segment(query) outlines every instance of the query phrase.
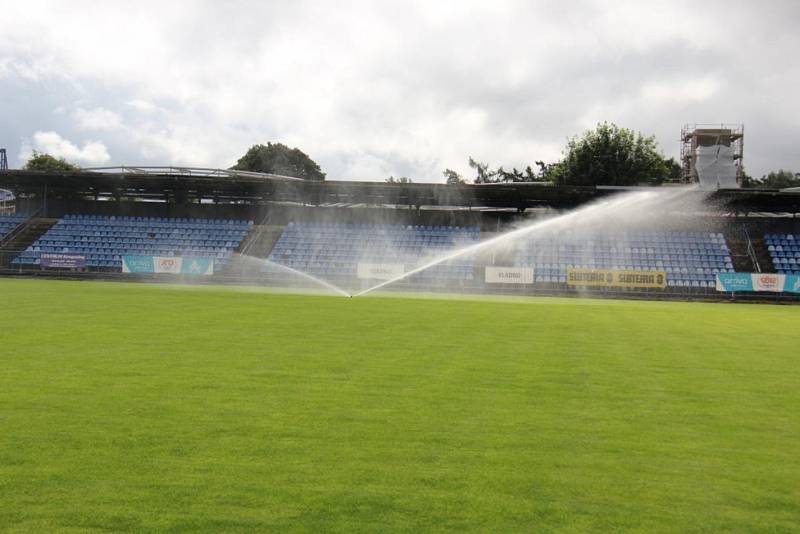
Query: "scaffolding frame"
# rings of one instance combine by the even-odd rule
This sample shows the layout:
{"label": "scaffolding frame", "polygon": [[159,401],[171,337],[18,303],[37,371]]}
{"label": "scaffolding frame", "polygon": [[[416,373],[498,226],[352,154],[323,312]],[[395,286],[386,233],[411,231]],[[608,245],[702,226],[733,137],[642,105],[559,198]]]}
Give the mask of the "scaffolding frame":
{"label": "scaffolding frame", "polygon": [[702,146],[724,145],[733,147],[737,183],[742,183],[744,173],[743,156],[744,125],[731,123],[703,124],[684,124],[681,133],[681,148],[680,155],[682,171],[682,181],[691,183],[699,181],[696,167],[697,155],[697,147]]}

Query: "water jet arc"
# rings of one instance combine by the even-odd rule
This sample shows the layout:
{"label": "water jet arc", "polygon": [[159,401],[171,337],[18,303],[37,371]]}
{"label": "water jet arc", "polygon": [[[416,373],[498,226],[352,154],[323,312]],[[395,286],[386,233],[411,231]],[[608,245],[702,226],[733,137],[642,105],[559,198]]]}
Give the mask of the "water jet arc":
{"label": "water jet arc", "polygon": [[285,272],[300,276],[317,284],[331,290],[344,297],[352,297],[353,295],[333,284],[325,280],[316,277],[312,275],[267,259],[256,258],[251,256],[246,256],[246,257],[254,260],[269,266],[273,266]]}
{"label": "water jet arc", "polygon": [[578,219],[589,218],[585,222],[592,222],[594,218],[606,216],[627,208],[636,207],[648,200],[658,200],[661,205],[682,195],[694,188],[677,188],[663,191],[638,191],[626,193],[602,200],[564,214],[540,221],[512,230],[490,239],[455,250],[431,261],[393,278],[361,291],[353,294],[354,297],[362,296],[440,264],[483,249],[537,232],[552,229],[566,223],[571,223]]}

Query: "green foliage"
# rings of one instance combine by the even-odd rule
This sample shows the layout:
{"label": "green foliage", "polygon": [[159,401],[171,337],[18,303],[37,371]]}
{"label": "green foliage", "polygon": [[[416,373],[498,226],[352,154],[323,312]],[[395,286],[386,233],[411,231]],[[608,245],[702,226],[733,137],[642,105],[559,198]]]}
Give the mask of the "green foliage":
{"label": "green foliage", "polygon": [[541,174],[537,174],[529,165],[522,172],[515,168],[510,171],[506,171],[502,165],[494,170],[490,170],[488,163],[480,162],[469,156],[468,164],[477,172],[473,183],[479,184],[483,183],[534,182],[547,181]]}
{"label": "green foliage", "polygon": [[462,176],[457,172],[453,170],[448,168],[443,171],[443,176],[445,177],[447,185],[459,185],[467,183]]}
{"label": "green foliage", "polygon": [[745,171],[742,172],[741,187],[746,188],[754,188],[759,187],[758,181],[751,176]]}
{"label": "green foliage", "polygon": [[609,185],[626,186],[644,184],[659,184],[670,178],[671,167],[658,150],[655,136],[646,136],[628,129],[604,122],[600,124],[593,130],[586,131],[582,136],[569,139],[559,171],[554,177],[557,183],[563,185]]}
{"label": "green foliage", "polygon": [[312,160],[309,156],[297,148],[291,148],[281,143],[267,143],[267,145],[260,144],[252,146],[238,161],[231,169],[275,174],[311,180],[322,181],[326,175],[321,170],[318,164]]}
{"label": "green foliage", "polygon": [[476,177],[473,182],[477,184],[486,183],[491,183],[495,181],[494,179],[495,173],[488,171],[488,163],[480,162],[474,159],[470,155],[468,162],[470,167],[476,171]]}
{"label": "green foliage", "polygon": [[161,285],[0,279],[4,305],[0,310],[0,529],[12,532],[489,532],[792,532],[797,530],[800,426],[799,406],[797,308],[785,306],[549,299],[488,299],[334,298],[221,288],[172,288]]}
{"label": "green foliage", "polygon": [[666,180],[670,182],[677,182],[681,181],[683,174],[683,169],[680,163],[673,158],[670,158],[664,161],[667,167],[667,175]]}
{"label": "green foliage", "polygon": [[28,160],[23,167],[23,170],[52,172],[71,171],[81,170],[79,166],[67,162],[64,158],[57,158],[48,154],[34,151],[32,156]]}
{"label": "green foliage", "polygon": [[754,187],[758,187],[780,189],[795,187],[800,187],[800,173],[795,173],[791,171],[782,169],[780,170],[770,172],[759,180],[754,182]]}
{"label": "green foliage", "polygon": [[394,176],[390,176],[389,178],[385,180],[386,183],[395,184],[405,184],[412,183],[411,179],[407,177],[401,177],[395,178]]}

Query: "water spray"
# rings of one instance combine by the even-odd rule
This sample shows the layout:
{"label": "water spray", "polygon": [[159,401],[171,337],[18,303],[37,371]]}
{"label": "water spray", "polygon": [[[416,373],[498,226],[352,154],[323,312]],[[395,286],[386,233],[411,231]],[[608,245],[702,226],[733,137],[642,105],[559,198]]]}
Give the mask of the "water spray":
{"label": "water spray", "polygon": [[[490,239],[452,251],[400,275],[353,294],[357,298],[443,263],[502,243],[529,236],[538,232],[558,230],[560,226],[568,225],[604,222],[610,216],[630,216],[639,213],[634,209],[647,210],[640,215],[650,216],[654,210],[683,195],[694,188],[677,188],[655,191],[636,191],[604,199],[573,211],[512,230]],[[646,201],[656,201],[658,205],[652,206]]]}

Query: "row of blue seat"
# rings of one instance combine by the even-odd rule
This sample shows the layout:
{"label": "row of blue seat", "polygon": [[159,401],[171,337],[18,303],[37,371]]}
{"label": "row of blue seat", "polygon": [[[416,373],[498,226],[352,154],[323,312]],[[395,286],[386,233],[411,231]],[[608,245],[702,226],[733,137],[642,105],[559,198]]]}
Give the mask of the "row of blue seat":
{"label": "row of blue seat", "polygon": [[[383,225],[316,223],[290,223],[284,230],[269,257],[271,261],[320,276],[356,277],[359,262],[394,264],[402,264],[407,272],[426,258],[442,254],[449,250],[478,242],[479,229],[475,227],[417,226],[411,225]],[[474,258],[464,257],[441,267],[420,274],[418,278],[425,278],[467,280],[473,278]]]}
{"label": "row of blue seat", "polygon": [[800,273],[800,234],[777,234],[773,233],[765,235],[765,243],[777,274],[791,274]]}
{"label": "row of blue seat", "polygon": [[73,214],[66,214],[62,219],[67,222],[81,221],[89,224],[98,223],[104,224],[108,221],[118,224],[122,224],[130,222],[161,223],[166,223],[172,225],[177,225],[189,223],[193,224],[216,225],[226,224],[233,225],[253,225],[253,221],[247,221],[240,219],[191,218],[171,217],[120,216],[116,215],[95,215]]}
{"label": "row of blue seat", "polygon": [[41,252],[85,255],[88,267],[104,267],[121,268],[121,255],[179,256],[215,257],[216,271],[221,270],[246,235],[251,222],[238,220],[218,220],[99,216],[67,216],[59,221],[19,256],[13,263],[38,265]]}
{"label": "row of blue seat", "polygon": [[407,225],[401,224],[397,225],[385,224],[342,223],[314,222],[295,222],[293,221],[288,223],[287,228],[296,231],[302,231],[310,229],[329,229],[338,232],[343,232],[355,230],[360,231],[368,231],[372,233],[380,232],[403,231],[440,232],[462,232],[479,233],[480,229],[476,226],[441,226],[419,225]]}

